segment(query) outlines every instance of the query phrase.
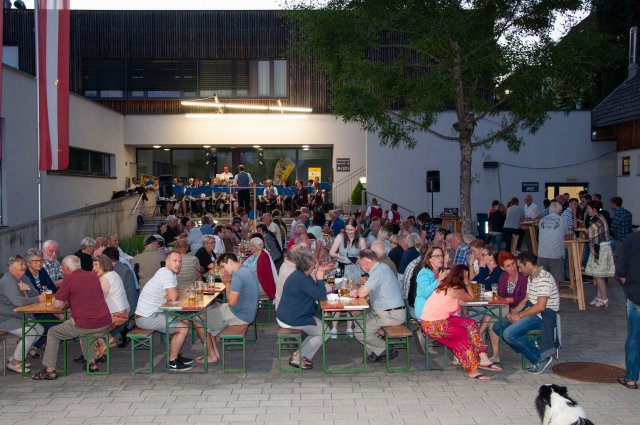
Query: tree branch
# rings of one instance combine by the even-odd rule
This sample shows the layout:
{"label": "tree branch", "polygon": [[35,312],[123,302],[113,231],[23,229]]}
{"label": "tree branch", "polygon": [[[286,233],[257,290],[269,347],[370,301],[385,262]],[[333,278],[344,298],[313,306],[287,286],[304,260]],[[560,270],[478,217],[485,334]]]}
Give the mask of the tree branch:
{"label": "tree branch", "polygon": [[489,134],[486,138],[481,139],[477,142],[471,144],[473,148],[485,145],[502,139],[514,130],[515,130],[518,125],[518,121],[512,120],[508,125],[504,126],[498,130]]}
{"label": "tree branch", "polygon": [[426,128],[422,128],[422,123],[419,122],[409,117],[400,117],[400,114],[394,111],[390,111],[389,113],[394,116],[401,119],[405,120],[421,128],[426,132],[433,135],[446,141],[453,141],[458,142],[458,137],[448,136],[436,131],[428,127]]}

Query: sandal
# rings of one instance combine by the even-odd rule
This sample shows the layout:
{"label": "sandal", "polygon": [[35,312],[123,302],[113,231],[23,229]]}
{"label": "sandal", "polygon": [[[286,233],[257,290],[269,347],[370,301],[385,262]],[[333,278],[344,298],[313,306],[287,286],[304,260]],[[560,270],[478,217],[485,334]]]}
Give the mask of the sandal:
{"label": "sandal", "polygon": [[[88,364],[88,368],[89,372],[97,372],[100,370],[95,362],[94,363],[90,363]],[[86,363],[84,369],[87,370],[87,365]]]}
{"label": "sandal", "polygon": [[40,355],[35,348],[33,348],[27,353],[28,357],[33,358],[38,358],[42,357]]}
{"label": "sandal", "polygon": [[637,382],[633,384],[628,383],[633,381],[630,380],[627,380],[625,376],[622,380],[620,376],[618,379],[618,381],[619,383],[627,388],[632,389],[638,389],[638,385]]}
{"label": "sandal", "polygon": [[[6,368],[10,370],[19,374],[22,374],[23,370],[22,369],[22,363],[13,364],[10,360],[7,364]],[[27,363],[25,363],[25,367],[24,372],[27,373],[31,371],[29,368],[30,365]]]}
{"label": "sandal", "polygon": [[50,372],[49,372],[45,369],[43,369],[43,370],[32,377],[33,380],[54,380],[58,378],[57,372],[55,370]]}
{"label": "sandal", "polygon": [[494,362],[491,363],[487,365],[483,365],[479,364],[478,367],[479,369],[497,372],[501,372],[503,370],[498,363]]}
{"label": "sandal", "polygon": [[480,381],[491,381],[494,379],[481,373],[478,373],[480,374],[474,376],[470,376],[468,375],[470,379],[472,379]]}
{"label": "sandal", "polygon": [[[195,363],[198,364],[204,364],[204,356],[200,356],[195,359]],[[219,358],[213,361],[208,361],[208,364],[215,364],[219,362]]]}

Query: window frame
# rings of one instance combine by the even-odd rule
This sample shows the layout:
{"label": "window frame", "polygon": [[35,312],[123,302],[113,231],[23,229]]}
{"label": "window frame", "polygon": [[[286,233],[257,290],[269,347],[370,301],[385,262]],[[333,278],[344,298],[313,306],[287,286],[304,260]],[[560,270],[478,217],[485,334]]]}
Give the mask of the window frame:
{"label": "window frame", "polygon": [[[99,178],[116,179],[115,172],[115,154],[106,152],[101,152],[83,148],[73,147],[69,146],[69,167],[64,170],[51,170],[47,171],[47,174],[56,175],[65,175],[81,177],[88,177]],[[88,154],[88,158],[86,162],[89,170],[71,169],[72,159],[72,154]],[[98,161],[103,164],[104,167],[103,171],[92,171],[94,161]],[[95,157],[99,155],[99,159]]]}

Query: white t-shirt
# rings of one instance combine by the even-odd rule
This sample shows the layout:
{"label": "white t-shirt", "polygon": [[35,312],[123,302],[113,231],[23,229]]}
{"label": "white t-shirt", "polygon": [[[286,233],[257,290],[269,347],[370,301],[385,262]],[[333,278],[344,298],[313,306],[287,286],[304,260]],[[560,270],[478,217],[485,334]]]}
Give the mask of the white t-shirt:
{"label": "white t-shirt", "polygon": [[214,252],[216,256],[225,252],[225,248],[224,243],[221,238],[217,235],[213,235],[215,240],[215,243]]}
{"label": "white t-shirt", "polygon": [[527,219],[535,219],[541,216],[539,209],[539,207],[533,202],[528,207],[525,203],[524,208],[524,217]]}
{"label": "white t-shirt", "polygon": [[146,284],[143,288],[140,294],[136,311],[136,315],[139,315],[143,317],[149,317],[159,311],[159,307],[166,302],[165,296],[166,294],[166,289],[177,287],[177,282],[176,275],[166,267],[162,267],[155,274]]}
{"label": "white t-shirt", "polygon": [[109,283],[109,291],[105,299],[109,309],[110,313],[117,313],[126,310],[130,308],[126,295],[123,282],[119,275],[114,271],[109,271],[102,276],[107,279]]}

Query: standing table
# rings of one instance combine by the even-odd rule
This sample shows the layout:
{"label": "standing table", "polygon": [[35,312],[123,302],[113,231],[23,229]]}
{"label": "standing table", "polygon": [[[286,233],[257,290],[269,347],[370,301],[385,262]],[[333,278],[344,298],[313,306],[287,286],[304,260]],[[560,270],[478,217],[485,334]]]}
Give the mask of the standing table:
{"label": "standing table", "polygon": [[560,298],[565,298],[577,300],[578,304],[579,310],[584,311],[586,308],[584,296],[584,291],[582,275],[581,264],[584,246],[589,240],[576,238],[565,240],[565,247],[567,248],[569,269],[569,288],[572,293],[560,292]]}
{"label": "standing table", "polygon": [[204,373],[208,373],[208,357],[206,340],[207,332],[207,308],[219,295],[224,289],[205,294],[202,298],[196,298],[195,303],[189,303],[187,299],[187,291],[181,291],[178,301],[169,301],[160,306],[160,310],[165,313],[166,329],[166,367],[169,368],[170,337],[169,332],[169,327],[171,324],[185,320],[197,323],[202,324],[205,336],[204,347]]}
{"label": "standing table", "polygon": [[[322,346],[323,368],[323,373],[357,373],[366,371],[366,362],[367,358],[366,343],[366,312],[369,307],[368,302],[362,298],[350,298],[350,301],[321,301],[320,304],[322,319]],[[329,369],[327,365],[326,344],[325,336],[332,321],[347,321],[352,320],[359,330],[353,329],[357,332],[362,332],[363,338],[363,362],[361,367],[357,368],[337,368]],[[347,317],[334,317],[335,312],[344,312],[348,313]],[[354,316],[352,312],[360,312],[361,314]]]}
{"label": "standing table", "polygon": [[[40,323],[62,323],[67,320],[67,312],[66,308],[59,309],[52,306],[47,306],[45,301],[31,304],[14,308],[13,312],[21,313],[22,317],[22,341],[24,341],[27,327],[30,325],[34,325]],[[62,376],[67,376],[68,369],[67,368],[67,339],[63,343],[63,369]],[[38,319],[33,317],[32,314],[63,314],[63,319]],[[26,352],[26,347],[24,343],[22,345],[22,376],[26,376],[29,375],[25,372]]]}
{"label": "standing table", "polygon": [[538,244],[536,228],[537,228],[538,221],[530,220],[528,221],[522,221],[520,224],[520,228],[525,231],[525,236],[528,231],[532,251],[534,255],[538,256]]}

